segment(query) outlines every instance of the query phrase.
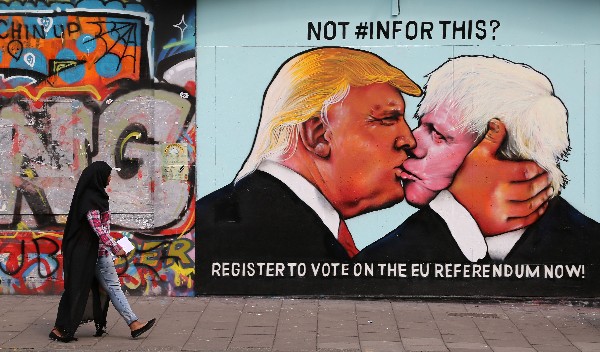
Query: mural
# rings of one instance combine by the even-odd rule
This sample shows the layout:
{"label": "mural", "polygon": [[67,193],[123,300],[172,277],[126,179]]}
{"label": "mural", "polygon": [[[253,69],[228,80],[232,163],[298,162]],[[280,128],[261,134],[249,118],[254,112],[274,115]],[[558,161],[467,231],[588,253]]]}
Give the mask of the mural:
{"label": "mural", "polygon": [[195,166],[195,1],[184,1],[175,9],[159,2],[96,1],[0,2],[0,152],[3,162],[0,166],[0,294],[56,294],[62,292],[61,247],[62,233],[73,191],[81,171],[93,160],[104,160],[118,169],[109,188],[113,218],[112,228],[114,237],[128,236],[137,248],[126,258],[119,259],[118,269],[124,287],[132,294],[193,296],[194,256],[194,228]]}
{"label": "mural", "polygon": [[[432,296],[597,297],[600,275],[600,231],[596,186],[584,180],[595,170],[587,148],[596,142],[586,138],[592,119],[587,101],[579,99],[590,92],[588,59],[599,55],[565,45],[540,49],[540,37],[526,31],[528,43],[522,45],[523,36],[504,34],[508,27],[519,28],[519,22],[506,16],[488,20],[482,7],[467,21],[447,20],[433,21],[423,14],[411,19],[404,11],[392,20],[381,10],[376,26],[359,16],[362,2],[356,1],[336,13],[339,21],[320,21],[297,8],[292,20],[278,22],[278,31],[264,40],[261,27],[244,34],[229,25],[222,35],[208,35],[205,44],[213,48],[200,54],[210,73],[202,86],[215,94],[199,111],[205,118],[198,122],[204,132],[198,165],[198,199],[196,203],[196,291],[201,294],[380,295]],[[241,56],[254,73],[246,78],[237,67]],[[554,12],[536,22],[542,29],[550,28]],[[207,21],[222,10],[206,5]],[[264,18],[273,13],[263,1]],[[567,68],[560,64],[568,57],[573,64]],[[557,35],[553,40],[568,43],[568,39]],[[431,8],[407,13],[428,14]],[[304,38],[296,37],[302,25]],[[287,45],[293,37],[299,45]]]}

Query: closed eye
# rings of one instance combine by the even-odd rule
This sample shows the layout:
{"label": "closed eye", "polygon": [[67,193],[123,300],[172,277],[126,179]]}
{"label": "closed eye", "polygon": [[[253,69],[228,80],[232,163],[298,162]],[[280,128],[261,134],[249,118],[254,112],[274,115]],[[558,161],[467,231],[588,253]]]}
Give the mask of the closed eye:
{"label": "closed eye", "polygon": [[446,141],[446,139],[443,135],[433,128],[432,131],[432,133],[434,140],[445,141]]}
{"label": "closed eye", "polygon": [[437,142],[441,142],[446,141],[446,137],[435,128],[433,124],[429,123],[426,123],[425,125],[430,132],[432,136],[432,139]]}
{"label": "closed eye", "polygon": [[369,115],[369,121],[373,121],[378,122],[382,125],[386,126],[390,126],[395,124],[403,118],[402,114],[398,112],[392,112],[392,113],[382,116],[376,117],[372,115]]}

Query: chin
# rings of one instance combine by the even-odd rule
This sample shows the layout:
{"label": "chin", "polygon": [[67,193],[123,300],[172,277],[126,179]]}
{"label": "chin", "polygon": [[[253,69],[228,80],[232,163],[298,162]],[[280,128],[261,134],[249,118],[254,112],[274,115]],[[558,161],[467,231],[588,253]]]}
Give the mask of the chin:
{"label": "chin", "polygon": [[398,194],[392,197],[389,196],[385,198],[373,199],[363,202],[361,207],[357,207],[351,214],[345,214],[349,218],[364,214],[371,212],[389,208],[397,204],[402,202],[405,198],[405,194],[403,191],[402,194]]}
{"label": "chin", "polygon": [[437,192],[432,191],[420,185],[413,182],[409,182],[405,187],[405,195],[407,203],[414,207],[421,208],[427,205],[436,196]]}

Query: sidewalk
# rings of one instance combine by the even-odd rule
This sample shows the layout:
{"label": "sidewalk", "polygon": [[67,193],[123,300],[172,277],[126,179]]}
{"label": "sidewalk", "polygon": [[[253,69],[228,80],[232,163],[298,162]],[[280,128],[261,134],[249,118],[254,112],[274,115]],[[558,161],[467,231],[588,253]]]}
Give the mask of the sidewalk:
{"label": "sidewalk", "polygon": [[49,340],[48,336],[55,319],[59,296],[14,296],[0,295],[0,350],[69,351],[362,351],[442,351],[547,352],[600,351],[600,308],[527,302],[492,303],[392,300],[364,300],[218,297],[179,298],[167,297],[130,297],[133,309],[142,321],[156,316],[157,324],[150,332],[135,340],[131,339],[127,326],[112,307],[108,311],[108,334],[101,338],[92,337],[94,330],[93,324],[83,325],[77,332],[78,341],[65,344]]}

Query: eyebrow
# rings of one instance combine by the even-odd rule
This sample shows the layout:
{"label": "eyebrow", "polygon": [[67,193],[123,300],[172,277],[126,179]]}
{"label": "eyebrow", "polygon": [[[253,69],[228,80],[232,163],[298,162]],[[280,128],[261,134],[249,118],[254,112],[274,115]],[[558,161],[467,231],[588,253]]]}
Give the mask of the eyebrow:
{"label": "eyebrow", "polygon": [[368,114],[374,118],[381,118],[382,115],[384,118],[394,116],[404,116],[405,114],[401,110],[397,109],[385,109],[387,110],[382,110],[376,111],[370,110],[372,111]]}

